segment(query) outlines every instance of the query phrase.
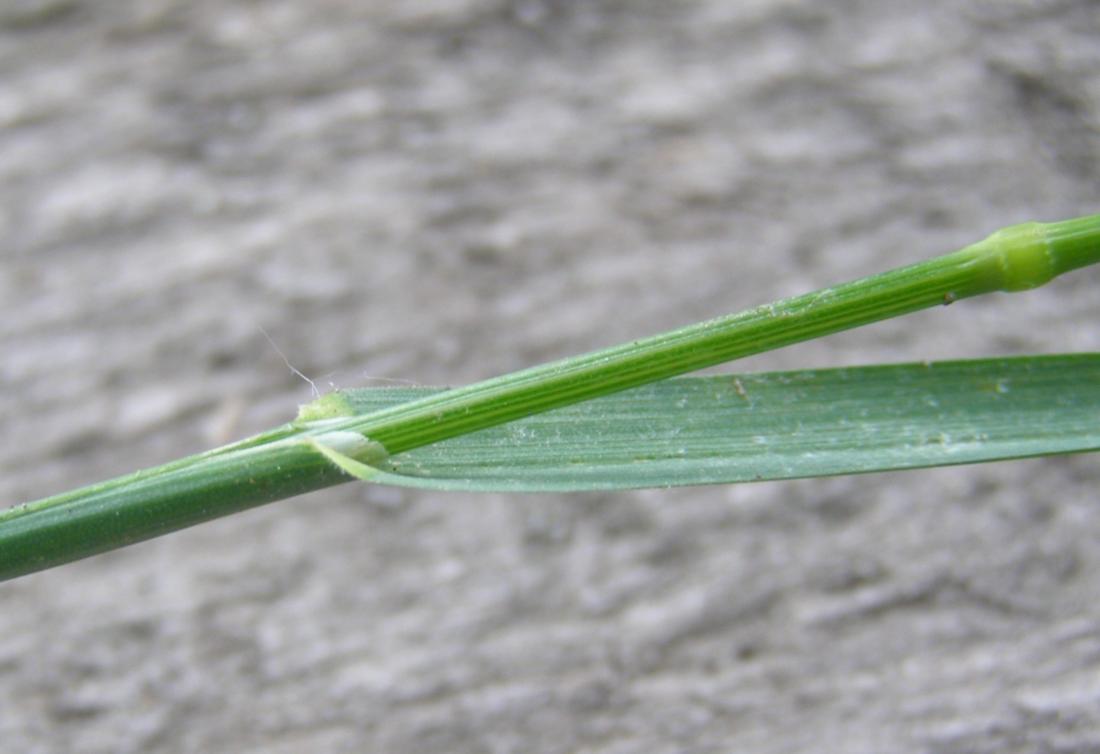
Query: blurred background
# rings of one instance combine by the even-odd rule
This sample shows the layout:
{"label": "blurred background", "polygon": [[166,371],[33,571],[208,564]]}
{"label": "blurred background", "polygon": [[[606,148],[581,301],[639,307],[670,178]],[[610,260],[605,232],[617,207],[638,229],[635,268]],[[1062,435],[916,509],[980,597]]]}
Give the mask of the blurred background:
{"label": "blurred background", "polygon": [[[1100,210],[1100,10],[1091,0],[858,1],[449,0],[350,2],[5,0],[0,18],[0,505],[16,504],[207,448],[286,421],[312,394],[302,372],[321,390],[382,383],[459,384],[700,320],[943,253],[1013,222],[1064,219]],[[0,586],[0,748],[11,752],[406,751],[497,752],[1082,751],[1100,749],[1100,520],[1097,459],[1085,456],[904,473],[684,490],[557,496],[439,494],[346,484]],[[1096,272],[1081,271],[1030,294],[977,299],[726,366],[751,370],[1098,349]]]}

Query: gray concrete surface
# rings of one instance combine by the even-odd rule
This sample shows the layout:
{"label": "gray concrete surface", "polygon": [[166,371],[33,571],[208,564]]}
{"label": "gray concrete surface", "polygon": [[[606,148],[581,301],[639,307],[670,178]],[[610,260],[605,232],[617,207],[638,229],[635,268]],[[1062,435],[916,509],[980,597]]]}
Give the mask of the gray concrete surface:
{"label": "gray concrete surface", "polygon": [[[439,0],[349,3],[12,0],[0,4],[0,500],[11,504],[173,458],[283,421],[311,395],[263,334],[322,389],[390,381],[457,384],[704,318],[946,251],[1008,223],[1096,212],[1100,195],[1100,6],[1086,0],[946,2]],[[353,484],[265,508],[0,586],[0,752],[96,752],[1056,752],[1100,751],[1100,519],[1097,459],[1088,456],[850,478],[611,495],[542,496],[421,494]],[[746,361],[745,370],[1099,348],[1097,274],[1084,271],[1034,293],[968,302]]]}

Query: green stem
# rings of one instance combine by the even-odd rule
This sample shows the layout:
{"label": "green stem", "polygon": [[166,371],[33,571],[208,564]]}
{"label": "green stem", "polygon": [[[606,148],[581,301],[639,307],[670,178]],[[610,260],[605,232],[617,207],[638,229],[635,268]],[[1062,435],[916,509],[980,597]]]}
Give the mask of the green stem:
{"label": "green stem", "polygon": [[935,306],[998,290],[1012,291],[1035,287],[1068,270],[1100,261],[1100,215],[1049,224],[1028,223],[1004,229],[980,242],[952,254],[612,348],[521,371],[342,423],[333,428],[359,431],[394,454],[545,411],[740,358]]}
{"label": "green stem", "polygon": [[[510,421],[738,358],[996,290],[1016,291],[1037,286],[1069,270],[1100,262],[1100,215],[1049,224],[1029,223],[1004,229],[960,251],[917,264],[608,349],[525,370],[363,416],[283,427],[237,444],[96,485],[0,512],[0,579],[10,578],[130,544],[251,507],[349,480],[300,436],[355,431],[394,454]],[[364,444],[369,453],[377,453],[377,444]]]}

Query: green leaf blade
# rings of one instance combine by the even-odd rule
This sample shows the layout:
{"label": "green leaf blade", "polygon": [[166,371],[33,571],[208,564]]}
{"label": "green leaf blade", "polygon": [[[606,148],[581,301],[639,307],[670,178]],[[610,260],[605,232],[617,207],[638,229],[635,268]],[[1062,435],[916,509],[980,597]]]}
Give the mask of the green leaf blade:
{"label": "green leaf blade", "polygon": [[[390,469],[373,478],[375,482],[448,490],[491,491],[581,491],[711,484],[846,474],[979,462],[1100,449],[1100,354],[1076,354],[678,379],[669,380],[557,410],[393,456]],[[365,413],[439,392],[430,388],[351,390],[342,395],[355,413]]]}

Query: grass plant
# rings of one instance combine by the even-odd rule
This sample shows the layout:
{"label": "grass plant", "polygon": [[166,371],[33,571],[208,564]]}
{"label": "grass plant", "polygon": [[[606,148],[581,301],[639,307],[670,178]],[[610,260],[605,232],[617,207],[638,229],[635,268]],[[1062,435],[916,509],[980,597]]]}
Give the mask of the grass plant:
{"label": "grass plant", "polygon": [[294,422],[228,446],[0,512],[0,579],[11,578],[130,544],[258,505],[353,479],[434,489],[558,491],[737,482],[943,465],[1100,449],[1100,354],[1025,357],[717,377],[668,379],[691,371],[893,317],[987,293],[1035,288],[1066,272],[1100,261],[1100,214],[1056,223],[1029,223],[1008,227],[962,250],[916,264],[607,349],[450,390],[418,388],[356,390],[329,394],[304,407]]}

